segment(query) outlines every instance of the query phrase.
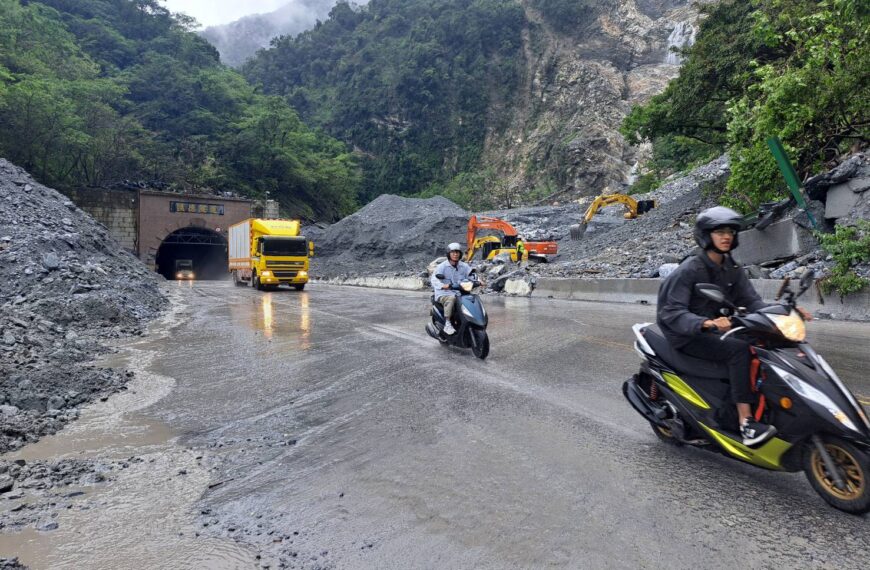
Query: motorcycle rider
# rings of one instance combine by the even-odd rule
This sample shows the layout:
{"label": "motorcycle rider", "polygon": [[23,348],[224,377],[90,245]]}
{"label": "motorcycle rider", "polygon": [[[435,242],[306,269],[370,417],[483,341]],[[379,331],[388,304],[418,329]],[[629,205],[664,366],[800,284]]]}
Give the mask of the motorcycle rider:
{"label": "motorcycle rider", "polygon": [[[698,283],[712,283],[718,285],[731,303],[752,312],[768,306],[755,291],[742,267],[734,262],[730,254],[738,245],[738,233],[742,227],[742,219],[738,213],[726,207],[718,206],[704,210],[697,216],[693,237],[702,250],[685,260],[662,283],[658,296],[657,323],[665,336],[674,348],[690,356],[727,364],[732,398],[736,404],[739,421],[739,429],[744,445],[759,445],[777,433],[776,427],[756,421],[752,414],[751,406],[755,399],[750,386],[750,346],[747,341],[731,337],[721,340],[718,333],[724,333],[731,328],[731,319],[718,313],[720,305],[695,292],[694,286]],[[811,315],[802,308],[798,308],[805,319],[810,321]]]}
{"label": "motorcycle rider", "polygon": [[[468,278],[473,269],[466,263],[461,261],[462,251],[460,244],[452,241],[448,246],[447,260],[440,263],[433,272],[430,281],[434,291],[435,299],[443,306],[445,319],[444,334],[451,335],[456,332],[452,322],[452,318],[459,294],[457,290],[450,288],[454,286],[458,286],[461,281]],[[443,275],[443,280],[436,277],[436,275]]]}

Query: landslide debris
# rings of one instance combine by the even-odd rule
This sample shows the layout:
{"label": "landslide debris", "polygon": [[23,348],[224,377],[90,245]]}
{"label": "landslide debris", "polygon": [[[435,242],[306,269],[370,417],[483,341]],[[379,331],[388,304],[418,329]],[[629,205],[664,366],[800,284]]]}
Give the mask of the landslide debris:
{"label": "landslide debris", "polygon": [[446,246],[451,242],[460,242],[464,247],[466,226],[470,214],[450,200],[439,196],[427,199],[406,198],[393,195],[382,195],[361,209],[318,233],[307,227],[305,233],[316,241],[315,257],[312,261],[314,275],[320,278],[344,277],[353,275],[400,274],[419,274],[433,258],[444,253]]}
{"label": "landslide debris", "polygon": [[123,388],[130,375],[89,365],[96,355],[107,351],[106,340],[141,333],[145,324],[160,313],[167,302],[158,287],[160,278],[110,237],[107,230],[60,193],[36,182],[22,169],[0,158],[0,453],[16,448],[60,429],[64,423],[77,417],[79,406]]}
{"label": "landslide debris", "polygon": [[[560,253],[550,262],[518,266],[502,258],[486,264],[475,263],[493,290],[523,295],[533,288],[538,277],[573,278],[654,278],[663,276],[670,265],[679,262],[696,249],[692,230],[697,213],[716,204],[731,172],[727,155],[684,174],[674,176],[653,192],[633,198],[655,200],[658,207],[633,220],[623,219],[623,206],[602,207],[590,223],[581,241],[571,241],[568,227],[581,221],[587,204],[574,203],[483,212],[510,222],[525,240],[557,240]],[[427,274],[426,267],[436,258],[444,255],[444,245],[454,240],[465,246],[465,230],[470,214],[443,197],[423,200],[383,195],[362,210],[324,230],[313,228],[311,235],[318,247],[315,277],[415,277]],[[870,217],[870,159],[859,153],[845,160],[841,165],[808,181],[811,213],[829,229],[836,225],[853,225]],[[818,246],[783,258],[774,258],[746,268],[752,278],[799,277],[808,267],[821,279],[828,275],[834,265],[833,257]],[[793,208],[782,213],[779,219],[792,220],[797,226],[809,227],[806,215]],[[859,277],[870,278],[870,263],[860,262],[851,267]]]}

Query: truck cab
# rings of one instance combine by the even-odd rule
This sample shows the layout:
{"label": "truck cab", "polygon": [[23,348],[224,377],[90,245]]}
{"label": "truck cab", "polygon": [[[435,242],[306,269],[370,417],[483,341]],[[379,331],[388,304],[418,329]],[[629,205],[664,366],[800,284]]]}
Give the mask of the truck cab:
{"label": "truck cab", "polygon": [[175,259],[175,271],[174,275],[176,280],[191,280],[195,279],[195,274],[193,270],[193,261],[189,259]]}
{"label": "truck cab", "polygon": [[300,234],[300,224],[298,220],[277,220],[249,219],[229,227],[230,245],[229,268],[237,285],[249,284],[258,289],[271,289],[283,284],[289,285],[301,291],[309,280],[309,259],[313,256],[314,250],[313,243]]}

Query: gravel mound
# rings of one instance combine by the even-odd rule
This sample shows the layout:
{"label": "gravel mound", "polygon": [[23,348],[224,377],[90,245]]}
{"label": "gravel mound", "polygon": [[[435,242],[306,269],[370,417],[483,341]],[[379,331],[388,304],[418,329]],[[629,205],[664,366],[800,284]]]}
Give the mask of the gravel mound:
{"label": "gravel mound", "polygon": [[0,158],[0,454],[56,430],[79,414],[77,406],[119,390],[127,381],[125,374],[86,365],[95,355],[106,351],[106,339],[141,333],[146,322],[158,315],[166,303],[158,288],[160,278],[108,236],[107,230],[62,195],[34,181],[25,171]]}
{"label": "gravel mound", "polygon": [[446,198],[413,199],[390,195],[382,195],[362,209],[325,229],[315,240],[315,257],[312,261],[314,274],[319,278],[343,277],[349,274],[356,275],[379,274],[394,272],[405,273],[420,273],[434,257],[443,254],[447,244],[454,241],[464,244],[466,228],[469,216],[468,212]]}

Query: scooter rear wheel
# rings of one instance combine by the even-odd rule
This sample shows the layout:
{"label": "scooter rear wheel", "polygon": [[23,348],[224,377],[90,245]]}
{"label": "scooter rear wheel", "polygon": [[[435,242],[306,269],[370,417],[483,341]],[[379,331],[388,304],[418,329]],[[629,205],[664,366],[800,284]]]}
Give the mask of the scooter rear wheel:
{"label": "scooter rear wheel", "polygon": [[670,429],[660,426],[654,423],[650,422],[651,427],[656,436],[663,442],[670,445],[676,446],[680,446],[683,444],[680,440],[675,437]]}
{"label": "scooter rear wheel", "polygon": [[836,508],[852,514],[862,514],[870,511],[870,457],[864,452],[845,440],[829,436],[822,436],[823,444],[834,463],[847,488],[839,489],[836,485],[824,462],[822,455],[812,443],[808,443],[803,458],[804,471],[811,485],[822,498]]}

